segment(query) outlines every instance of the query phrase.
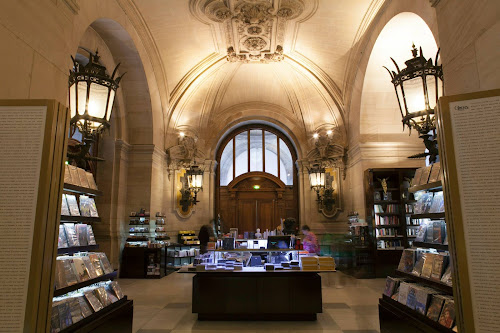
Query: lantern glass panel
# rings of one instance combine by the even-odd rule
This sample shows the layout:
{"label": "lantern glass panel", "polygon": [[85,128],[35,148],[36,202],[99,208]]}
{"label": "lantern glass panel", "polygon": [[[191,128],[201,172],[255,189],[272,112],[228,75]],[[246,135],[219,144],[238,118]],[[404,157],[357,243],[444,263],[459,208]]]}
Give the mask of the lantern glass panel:
{"label": "lantern glass panel", "polygon": [[423,86],[423,82],[421,77],[417,77],[403,82],[403,86],[407,105],[409,113],[419,112],[420,111],[424,111],[426,108],[425,102],[425,98]]}
{"label": "lantern glass panel", "polygon": [[80,116],[85,114],[86,105],[87,87],[87,82],[85,81],[81,81],[77,82],[77,112]]}
{"label": "lantern glass panel", "polygon": [[112,89],[110,89],[110,94],[108,107],[106,115],[106,119],[109,123],[110,117],[112,110],[113,105],[115,96],[115,91]]}
{"label": "lantern glass panel", "polygon": [[436,92],[436,80],[435,76],[431,75],[427,75],[426,78],[427,87],[429,102],[429,107],[430,109],[434,109],[436,105],[437,101]]}
{"label": "lantern glass panel", "polygon": [[71,118],[73,118],[76,114],[76,83],[74,83],[70,86],[69,91],[69,98],[70,108]]}
{"label": "lantern glass panel", "polygon": [[203,175],[201,174],[197,174],[196,176],[195,174],[195,178],[194,187],[201,190],[202,186],[203,181],[202,183]]}
{"label": "lantern glass panel", "polygon": [[407,113],[404,102],[404,97],[402,91],[402,87],[401,85],[397,85],[396,88],[397,95],[399,99],[399,106],[401,111],[405,116]]}
{"label": "lantern glass panel", "polygon": [[105,118],[106,106],[109,88],[96,83],[91,83],[90,87],[90,91],[88,107],[88,112],[90,116],[98,118],[103,119]]}

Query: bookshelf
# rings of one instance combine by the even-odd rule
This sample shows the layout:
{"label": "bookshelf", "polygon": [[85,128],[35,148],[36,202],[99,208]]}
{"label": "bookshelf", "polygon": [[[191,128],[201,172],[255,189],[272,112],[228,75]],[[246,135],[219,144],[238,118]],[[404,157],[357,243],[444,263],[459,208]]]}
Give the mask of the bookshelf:
{"label": "bookshelf", "polygon": [[[364,182],[366,209],[366,221],[369,227],[369,232],[373,241],[371,243],[374,260],[374,269],[376,277],[385,277],[397,267],[403,249],[409,246],[409,241],[413,237],[408,237],[407,232],[407,206],[413,204],[413,195],[408,192],[409,182],[405,179],[412,179],[415,173],[416,168],[380,168],[376,169],[366,169]],[[385,192],[381,182],[382,178],[387,181],[387,192]]]}
{"label": "bookshelf", "polygon": [[[418,253],[429,251],[433,253],[446,255],[448,250],[448,245],[444,242],[447,238],[446,233],[446,221],[445,212],[433,213],[427,212],[431,209],[421,209],[426,206],[421,203],[421,208],[417,209],[418,204],[425,201],[424,196],[430,194],[432,203],[427,206],[433,207],[434,200],[440,197],[438,192],[443,191],[441,181],[434,181],[428,182],[429,179],[420,180],[421,184],[415,185],[408,189],[408,193],[414,195],[419,201],[413,203],[419,214],[411,212],[407,213],[407,219],[412,225],[406,227],[419,228],[420,234],[414,237],[414,241],[410,241],[411,247],[417,251],[416,259],[419,259]],[[379,316],[381,333],[387,333],[394,332],[403,327],[405,332],[453,332],[453,330],[444,326],[439,323],[395,300],[385,295],[379,300]],[[411,282],[434,290],[439,294],[449,297],[453,297],[453,287],[438,279],[432,279],[422,276],[416,275],[396,269],[390,275],[395,277],[399,277]],[[433,165],[432,168],[440,168],[439,163]],[[443,266],[443,272],[449,267]],[[416,173],[421,172],[425,174],[421,169]],[[439,173],[436,173],[436,177],[439,178]],[[416,266],[416,260],[412,265]],[[422,230],[420,228],[422,222]]]}

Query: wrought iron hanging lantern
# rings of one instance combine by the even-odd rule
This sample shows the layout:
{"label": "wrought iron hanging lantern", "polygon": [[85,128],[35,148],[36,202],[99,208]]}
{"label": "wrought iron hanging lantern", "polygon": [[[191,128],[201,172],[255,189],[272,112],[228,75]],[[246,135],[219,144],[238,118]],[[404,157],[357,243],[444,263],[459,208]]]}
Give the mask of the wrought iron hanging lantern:
{"label": "wrought iron hanging lantern", "polygon": [[403,123],[403,131],[406,125],[411,133],[412,126],[418,132],[429,152],[410,156],[410,158],[418,158],[430,156],[430,162],[435,162],[438,152],[436,137],[436,127],[434,111],[439,99],[443,93],[443,75],[442,66],[438,64],[439,56],[439,49],[433,64],[432,58],[426,59],[423,55],[422,48],[418,51],[413,44],[412,49],[413,58],[406,61],[405,63],[407,67],[401,70],[393,58],[391,58],[398,72],[390,70],[384,66],[391,76],[391,81],[395,88],[396,96],[398,101]]}
{"label": "wrought iron hanging lantern", "polygon": [[97,158],[91,158],[87,155],[93,142],[95,142],[100,133],[110,126],[110,118],[116,93],[123,75],[119,77],[115,78],[119,64],[115,68],[111,76],[106,73],[106,67],[99,63],[99,57],[97,50],[95,54],[89,53],[88,63],[84,65],[81,64],[72,57],[74,66],[69,75],[69,103],[71,115],[71,119],[70,123],[73,128],[77,128],[82,134],[82,142],[80,152],[75,156],[68,156],[82,159],[101,160]]}
{"label": "wrought iron hanging lantern", "polygon": [[309,175],[311,187],[316,193],[317,195],[317,201],[321,201],[321,190],[325,188],[325,168],[322,167],[318,164],[314,164],[312,168],[307,171],[309,171]]}

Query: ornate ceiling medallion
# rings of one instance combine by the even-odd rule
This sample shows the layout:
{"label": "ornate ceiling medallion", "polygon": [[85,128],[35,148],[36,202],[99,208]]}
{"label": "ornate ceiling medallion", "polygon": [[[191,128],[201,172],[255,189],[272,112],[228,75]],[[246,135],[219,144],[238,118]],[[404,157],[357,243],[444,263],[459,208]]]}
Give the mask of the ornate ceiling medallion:
{"label": "ornate ceiling medallion", "polygon": [[201,14],[210,21],[217,25],[225,39],[225,50],[227,50],[227,60],[233,62],[259,62],[266,63],[284,60],[283,47],[285,40],[285,34],[288,22],[299,18],[305,12],[305,5],[303,0],[191,0],[196,2],[197,15]]}

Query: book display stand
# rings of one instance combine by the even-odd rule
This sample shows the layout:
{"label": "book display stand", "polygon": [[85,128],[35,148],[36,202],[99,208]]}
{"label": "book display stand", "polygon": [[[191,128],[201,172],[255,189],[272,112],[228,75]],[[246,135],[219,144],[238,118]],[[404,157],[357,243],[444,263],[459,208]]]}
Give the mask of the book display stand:
{"label": "book display stand", "polygon": [[379,301],[379,315],[381,332],[385,333],[402,331],[407,332],[452,332],[455,325],[455,308],[452,283],[452,264],[449,256],[442,189],[440,177],[440,162],[430,166],[418,169],[413,180],[413,186],[409,188],[408,192],[414,195],[415,200],[407,221],[412,226],[418,227],[413,239],[410,243],[413,247],[403,250],[398,267],[387,279],[384,294]]}
{"label": "book display stand", "polygon": [[[88,216],[77,216],[77,210],[80,215],[88,215],[85,211],[85,199],[91,197],[95,211],[94,216],[97,212],[94,200],[96,196],[102,195],[101,191],[64,182],[61,222],[59,230],[58,247],[58,255],[60,255],[56,261],[56,288],[53,293],[52,322],[52,327],[58,329],[62,332],[76,332],[103,331],[120,328],[120,332],[132,332],[133,310],[133,301],[124,296],[116,282],[112,282],[117,276],[117,270],[113,270],[104,253],[95,252],[100,248],[95,240],[91,223],[100,221],[99,217]],[[76,201],[80,207],[71,207]],[[68,281],[73,277],[77,278],[72,281]],[[71,195],[70,200],[65,196]]]}

